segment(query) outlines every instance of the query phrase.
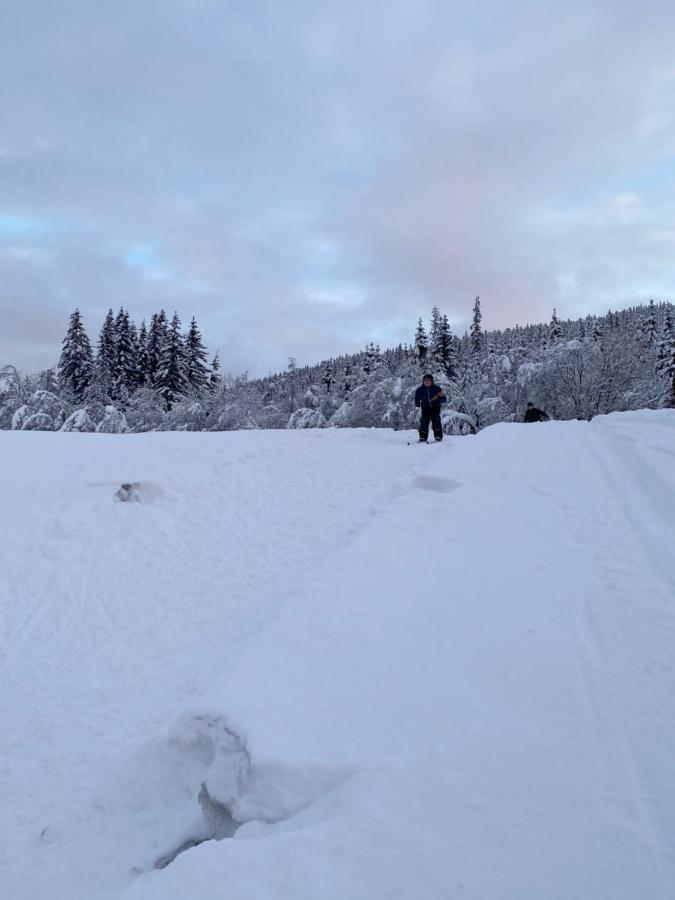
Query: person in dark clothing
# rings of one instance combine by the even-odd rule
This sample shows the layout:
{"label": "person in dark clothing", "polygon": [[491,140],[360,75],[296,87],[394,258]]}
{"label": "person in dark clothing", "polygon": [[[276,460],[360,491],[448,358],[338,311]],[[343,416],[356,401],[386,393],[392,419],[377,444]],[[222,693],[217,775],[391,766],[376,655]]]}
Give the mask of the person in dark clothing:
{"label": "person in dark clothing", "polygon": [[528,402],[526,411],[524,417],[524,422],[537,422],[546,421],[550,419],[547,413],[534,406],[533,402]]}
{"label": "person in dark clothing", "polygon": [[442,425],[440,415],[441,405],[447,401],[444,391],[435,383],[432,374],[424,374],[422,386],[418,387],[415,393],[415,406],[421,409],[421,417],[419,429],[419,441],[426,443],[428,439],[430,421],[432,426],[435,440],[440,442],[443,437]]}

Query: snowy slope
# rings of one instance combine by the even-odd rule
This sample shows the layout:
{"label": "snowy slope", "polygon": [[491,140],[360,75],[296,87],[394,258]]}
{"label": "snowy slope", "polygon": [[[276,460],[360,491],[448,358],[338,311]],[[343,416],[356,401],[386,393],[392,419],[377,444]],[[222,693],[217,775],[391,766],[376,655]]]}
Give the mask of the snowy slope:
{"label": "snowy slope", "polygon": [[[16,900],[277,900],[670,900],[675,894],[675,549],[675,414],[667,412],[612,415],[589,422],[497,427],[432,448],[405,446],[405,436],[384,431],[328,431],[112,436],[0,432],[0,489],[3,537],[0,547],[0,715],[2,724],[0,894]],[[113,494],[126,481],[140,482],[140,503],[115,502]],[[156,870],[187,842],[234,833],[234,838],[200,843]]]}

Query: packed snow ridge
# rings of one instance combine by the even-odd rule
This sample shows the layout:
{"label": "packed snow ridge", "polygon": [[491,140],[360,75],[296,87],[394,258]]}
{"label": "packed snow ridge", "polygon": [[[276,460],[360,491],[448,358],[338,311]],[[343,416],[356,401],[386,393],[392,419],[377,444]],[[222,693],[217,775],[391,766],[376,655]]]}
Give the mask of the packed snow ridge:
{"label": "packed snow ridge", "polygon": [[0,432],[0,710],[3,750],[0,768],[0,895],[11,900],[511,900],[672,900],[675,888],[675,656],[675,411],[608,415],[586,422],[494,426],[473,437],[446,439],[440,447],[407,446],[412,435],[377,429],[115,435]]}

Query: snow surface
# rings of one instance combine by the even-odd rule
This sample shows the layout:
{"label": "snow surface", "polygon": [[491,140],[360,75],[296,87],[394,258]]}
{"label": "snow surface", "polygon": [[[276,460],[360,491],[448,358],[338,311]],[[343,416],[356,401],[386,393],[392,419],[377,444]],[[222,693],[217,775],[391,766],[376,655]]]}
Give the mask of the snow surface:
{"label": "snow surface", "polygon": [[0,896],[14,900],[528,900],[671,900],[675,893],[675,465],[675,413],[665,411],[613,415],[590,422],[494,426],[474,437],[451,439],[435,449],[405,445],[411,434],[363,430],[115,435],[0,432],[0,726]]}

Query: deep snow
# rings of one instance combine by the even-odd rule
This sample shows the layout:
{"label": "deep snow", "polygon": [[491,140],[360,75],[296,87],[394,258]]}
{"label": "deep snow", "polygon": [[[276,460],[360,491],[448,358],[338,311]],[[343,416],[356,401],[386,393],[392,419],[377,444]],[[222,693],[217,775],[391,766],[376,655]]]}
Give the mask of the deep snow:
{"label": "deep snow", "polygon": [[[0,432],[0,722],[2,726],[0,896],[16,900],[451,900],[670,900],[675,894],[675,465],[675,413],[615,414],[592,421],[492,427],[474,438],[449,439],[439,448],[409,447],[401,432],[333,430],[118,436]],[[139,502],[118,502],[113,496],[123,482],[139,482]],[[185,843],[234,832],[234,837],[189,848],[159,869]]]}

